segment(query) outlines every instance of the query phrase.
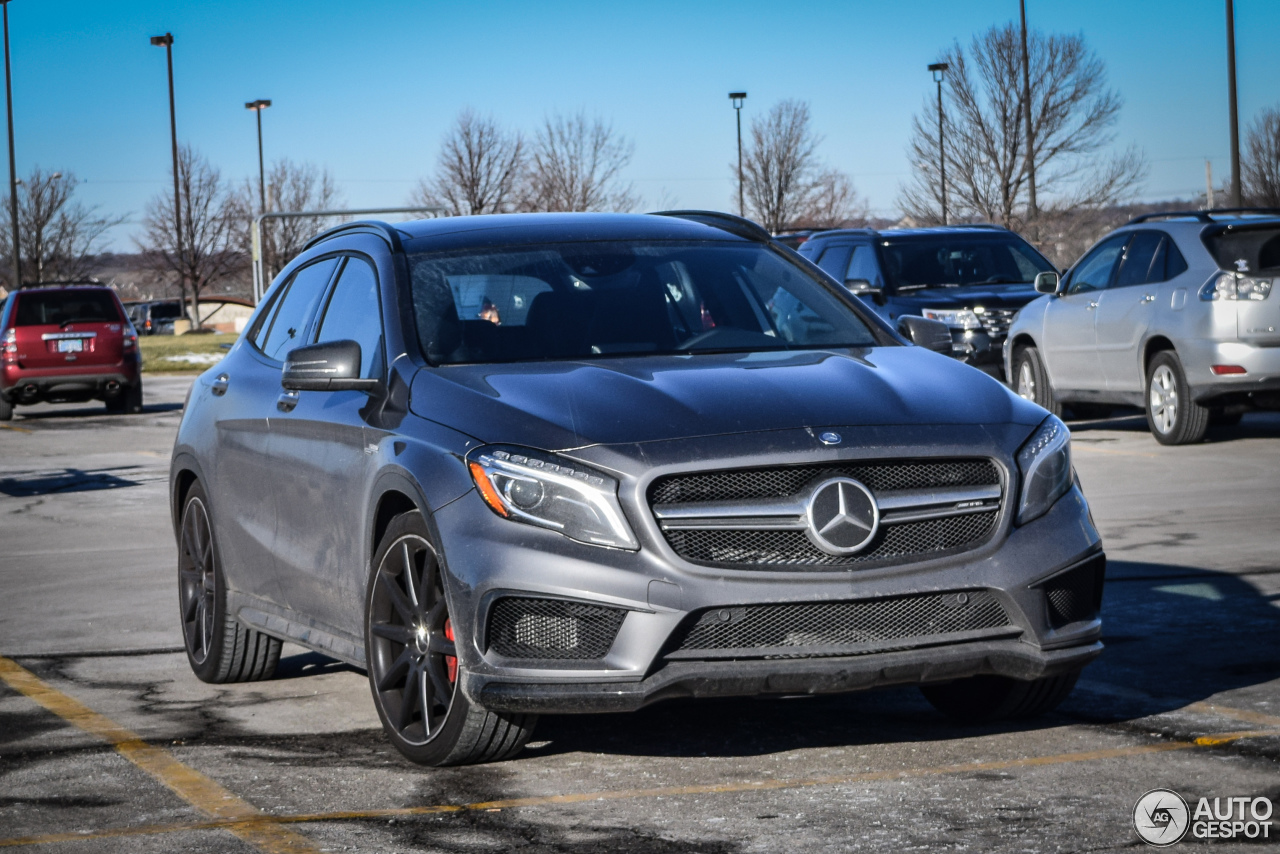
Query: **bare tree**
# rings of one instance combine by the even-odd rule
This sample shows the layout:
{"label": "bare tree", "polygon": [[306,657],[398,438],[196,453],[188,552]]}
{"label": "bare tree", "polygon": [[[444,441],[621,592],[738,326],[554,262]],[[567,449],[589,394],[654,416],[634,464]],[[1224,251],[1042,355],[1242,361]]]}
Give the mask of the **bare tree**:
{"label": "bare tree", "polygon": [[[1073,211],[1113,206],[1131,195],[1146,174],[1145,161],[1135,148],[1110,157],[1103,153],[1114,140],[1113,128],[1121,107],[1121,98],[1106,85],[1105,65],[1078,35],[1059,36],[1029,33],[1030,92],[1034,147],[1032,153],[1041,212],[1050,218]],[[967,53],[957,42],[939,60],[950,64],[944,91],[944,128],[948,207],[955,219],[978,219],[1018,228],[1026,224],[1028,181],[1019,29],[1010,23],[974,37]],[[908,155],[916,174],[902,190],[900,203],[907,214],[918,222],[941,222],[941,210],[936,109],[931,99],[914,119]]]}
{"label": "bare tree", "polygon": [[[22,281],[16,284],[10,281],[12,262],[6,263],[0,274],[9,289],[25,284],[40,284],[53,281],[73,281],[85,278],[93,269],[93,257],[102,250],[102,240],[109,229],[123,222],[123,217],[98,216],[96,208],[87,208],[73,200],[77,178],[70,172],[45,172],[36,166],[20,184],[18,201],[20,273]],[[8,229],[0,229],[0,255],[12,259],[12,240]],[[10,215],[10,204],[4,204],[6,216]]]}
{"label": "bare tree", "polygon": [[621,173],[631,160],[634,146],[627,138],[616,133],[611,125],[598,118],[590,119],[582,112],[570,116],[556,115],[547,117],[536,133],[530,155],[529,169],[520,208],[535,211],[627,211],[636,208],[638,201],[631,184],[622,181]]}
{"label": "bare tree", "polygon": [[[748,145],[743,158],[743,182],[748,214],[773,233],[796,227],[830,227],[862,218],[864,211],[851,180],[846,174],[823,165],[816,152],[823,139],[812,130],[809,104],[801,100],[787,99],[776,103],[768,113],[752,120]],[[736,182],[737,168],[735,163],[730,165]]]}
{"label": "bare tree", "polygon": [[[297,163],[284,158],[273,162],[266,176],[266,192],[267,206],[270,211],[291,212],[340,209],[345,202],[329,169],[310,163]],[[306,242],[317,233],[335,222],[324,218],[284,218],[264,220],[262,231],[262,252],[268,280],[273,279],[303,248]],[[257,182],[249,179],[242,185],[232,201],[238,245],[249,251],[251,240],[251,220],[261,212]]]}
{"label": "bare tree", "polygon": [[415,190],[412,200],[413,205],[446,207],[452,215],[470,215],[508,212],[514,207],[526,159],[526,145],[520,133],[504,131],[492,117],[479,116],[470,108],[458,115],[454,125],[446,135],[438,159],[436,173],[431,179],[422,181]]}
{"label": "bare tree", "polygon": [[178,277],[184,301],[190,296],[190,316],[196,325],[200,325],[199,296],[208,287],[232,276],[244,265],[245,256],[234,247],[236,217],[239,207],[217,168],[191,147],[183,145],[179,153],[179,190],[181,202],[182,230],[180,241],[175,228],[172,198],[165,192],[157,194],[148,203],[144,219],[144,237],[138,242],[146,266],[158,273]]}
{"label": "bare tree", "polygon": [[1249,128],[1246,139],[1246,150],[1241,171],[1246,199],[1253,205],[1272,207],[1280,207],[1280,107],[1273,107],[1263,111]]}

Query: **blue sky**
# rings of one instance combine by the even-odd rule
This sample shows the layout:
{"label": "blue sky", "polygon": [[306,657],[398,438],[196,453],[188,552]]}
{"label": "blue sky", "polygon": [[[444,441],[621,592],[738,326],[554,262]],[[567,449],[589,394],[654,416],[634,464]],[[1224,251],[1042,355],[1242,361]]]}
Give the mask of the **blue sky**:
{"label": "blue sky", "polygon": [[[10,5],[18,172],[24,174],[33,166],[74,171],[82,182],[77,198],[130,221],[112,233],[112,247],[128,252],[147,198],[166,189],[169,148],[164,52],[148,43],[148,36],[173,31],[178,132],[237,182],[256,173],[256,136],[245,101],[270,97],[275,105],[263,114],[266,160],[284,156],[330,167],[350,206],[397,206],[433,167],[441,136],[461,109],[470,105],[512,127],[531,130],[547,112],[584,110],[606,117],[636,145],[627,175],[648,203],[729,209],[734,189],[729,167],[736,151],[730,89],[748,91],[743,123],[786,96],[810,100],[824,160],[848,172],[876,214],[893,215],[899,186],[909,176],[905,152],[912,116],[933,93],[926,67],[946,45],[1017,17],[1017,0],[912,0],[801,4],[682,2],[270,2],[72,2],[17,0]],[[1190,197],[1203,189],[1206,156],[1220,185],[1229,171],[1224,4],[1221,0],[1028,0],[1029,25],[1051,33],[1081,33],[1107,65],[1110,85],[1125,99],[1116,144],[1139,144],[1151,164],[1142,198]],[[1280,4],[1272,0],[1236,0],[1240,116],[1243,127],[1263,108],[1280,104]]]}

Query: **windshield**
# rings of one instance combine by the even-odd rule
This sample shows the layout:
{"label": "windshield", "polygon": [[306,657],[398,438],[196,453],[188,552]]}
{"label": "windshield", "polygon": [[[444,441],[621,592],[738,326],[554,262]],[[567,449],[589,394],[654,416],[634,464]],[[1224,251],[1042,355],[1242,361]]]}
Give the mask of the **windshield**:
{"label": "windshield", "polygon": [[988,235],[957,234],[882,240],[881,244],[887,286],[890,291],[908,291],[936,287],[954,287],[972,285],[1032,284],[1037,273],[1054,270],[1053,266],[1028,244],[1012,235]]}
{"label": "windshield", "polygon": [[114,322],[120,319],[110,292],[105,291],[86,290],[82,291],[23,292],[15,295],[17,299],[15,326],[62,325],[74,322]]}
{"label": "windshield", "polygon": [[1246,227],[1207,235],[1203,240],[1221,269],[1243,273],[1269,272],[1273,275],[1280,271],[1280,226],[1271,224],[1263,227]]}
{"label": "windshield", "polygon": [[766,247],[753,244],[694,242],[589,242],[441,254],[410,254],[414,310],[423,349],[433,363],[514,362],[554,359],[595,359],[608,356],[872,346],[878,342],[869,327],[847,306],[803,270]]}

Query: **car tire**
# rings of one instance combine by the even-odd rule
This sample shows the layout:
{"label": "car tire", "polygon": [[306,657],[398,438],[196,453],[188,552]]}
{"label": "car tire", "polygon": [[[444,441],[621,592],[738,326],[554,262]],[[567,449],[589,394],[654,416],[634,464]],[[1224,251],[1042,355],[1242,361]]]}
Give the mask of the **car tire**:
{"label": "car tire", "polygon": [[1203,438],[1209,423],[1210,409],[1194,402],[1179,359],[1174,351],[1163,351],[1156,354],[1148,366],[1145,394],[1145,408],[1150,431],[1159,443],[1167,445],[1181,445],[1196,442]]}
{"label": "car tire", "polygon": [[519,752],[530,738],[537,716],[492,712],[473,704],[458,687],[462,674],[437,550],[423,518],[417,513],[405,513],[392,520],[375,553],[366,594],[365,640],[368,678],[375,706],[389,740],[409,761],[430,766],[464,765],[507,759]]}
{"label": "car tire", "polygon": [[122,388],[117,395],[106,400],[107,411],[112,414],[137,414],[142,412],[142,391],[141,380],[137,384]]}
{"label": "car tire", "polygon": [[207,495],[198,481],[191,486],[184,499],[179,532],[179,594],[180,616],[189,663],[196,676],[204,682],[217,684],[266,680],[273,676],[280,658],[282,641],[245,626],[227,612],[227,589],[211,521]]}
{"label": "car tire", "polygon": [[1080,671],[1076,670],[1056,675],[1028,681],[992,675],[983,675],[949,682],[921,686],[921,691],[934,708],[956,721],[969,724],[992,722],[996,720],[1033,718],[1052,711],[1071,693],[1079,677]]}
{"label": "car tire", "polygon": [[13,404],[1,397],[0,398],[0,422],[12,420],[13,414]]}
{"label": "car tire", "polygon": [[1037,348],[1032,346],[1018,347],[1014,354],[1012,388],[1018,395],[1039,405],[1054,415],[1061,416],[1063,407],[1055,398],[1046,369]]}

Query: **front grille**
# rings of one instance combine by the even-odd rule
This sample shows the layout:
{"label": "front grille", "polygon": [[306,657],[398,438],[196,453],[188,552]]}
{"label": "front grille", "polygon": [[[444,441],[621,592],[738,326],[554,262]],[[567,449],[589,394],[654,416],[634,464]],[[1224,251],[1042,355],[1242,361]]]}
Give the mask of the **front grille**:
{"label": "front grille", "polygon": [[784,658],[866,654],[962,640],[1019,633],[992,592],[979,590],[959,592],[915,595],[855,601],[793,604],[755,605],[712,609],[696,614],[668,648],[667,658]]}
{"label": "front grille", "polygon": [[[874,539],[858,554],[835,555],[819,550],[802,530],[765,530],[725,527],[663,528],[664,537],[679,556],[694,563],[723,567],[785,569],[861,567],[948,556],[976,547],[994,533],[999,513],[997,506],[966,514],[881,525]],[[796,496],[815,482],[842,475],[860,481],[874,493],[896,490],[1000,485],[1000,474],[993,461],[972,459],[923,462],[844,463],[723,471],[669,476],[656,480],[649,492],[652,506],[743,499],[774,499]]]}
{"label": "front grille", "polygon": [[989,336],[993,338],[1005,338],[1017,310],[986,308],[982,314],[978,315],[980,323]]}
{"label": "front grille", "polygon": [[1105,571],[1105,556],[1099,555],[1082,564],[1051,579],[1043,585],[1050,625],[1056,629],[1074,622],[1092,620],[1100,611]]}
{"label": "front grille", "polygon": [[504,657],[520,659],[563,660],[579,660],[602,659],[609,651],[626,615],[625,610],[603,606],[554,599],[527,597],[502,597],[492,606],[488,622],[488,649]]}

